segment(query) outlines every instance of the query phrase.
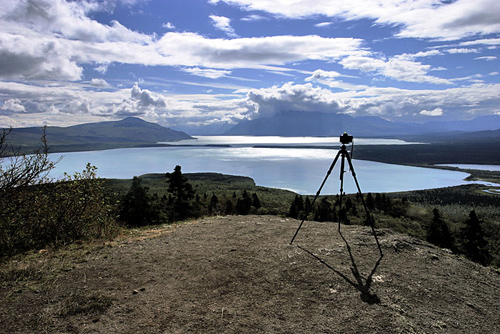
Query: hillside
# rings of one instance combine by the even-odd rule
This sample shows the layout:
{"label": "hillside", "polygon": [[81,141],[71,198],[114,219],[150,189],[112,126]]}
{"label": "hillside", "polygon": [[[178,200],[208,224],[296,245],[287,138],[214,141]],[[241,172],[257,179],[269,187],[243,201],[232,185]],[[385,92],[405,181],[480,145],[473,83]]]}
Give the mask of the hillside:
{"label": "hillside", "polygon": [[[84,149],[99,149],[119,147],[130,147],[154,144],[161,142],[176,141],[184,139],[190,139],[191,137],[185,133],[167,128],[154,123],[147,122],[139,118],[129,117],[119,121],[115,121],[83,124],[66,127],[47,127],[46,132],[46,137],[52,152],[65,151],[76,151]],[[42,133],[42,127],[33,127],[31,128],[16,128],[9,134],[8,139],[15,147],[21,146],[26,149],[35,148],[39,146]]]}
{"label": "hillside", "polygon": [[[334,223],[305,222],[293,246],[288,243],[300,222],[273,216],[229,216],[199,220],[150,230],[142,230],[95,248],[75,247],[53,253],[45,250],[24,260],[11,260],[0,268],[0,324],[5,332],[16,333],[243,333],[498,333],[500,329],[500,274],[421,241],[386,230],[379,230],[378,235],[385,255],[377,268],[378,252],[369,229],[359,226],[342,226],[342,232],[348,244],[344,243]],[[375,269],[369,295],[360,295],[359,284],[366,286],[366,277]],[[352,249],[354,263],[350,260],[347,245]],[[355,278],[353,268],[359,269],[360,275]]]}

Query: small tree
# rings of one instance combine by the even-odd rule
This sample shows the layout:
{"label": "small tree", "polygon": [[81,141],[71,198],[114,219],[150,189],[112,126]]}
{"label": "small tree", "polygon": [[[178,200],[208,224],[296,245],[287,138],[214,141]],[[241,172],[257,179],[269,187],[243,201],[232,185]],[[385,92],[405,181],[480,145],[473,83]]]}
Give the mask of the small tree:
{"label": "small tree", "polygon": [[453,239],[446,223],[441,216],[439,211],[436,207],[433,210],[433,218],[431,223],[428,228],[427,233],[427,241],[442,248],[446,248],[451,249],[453,248]]}
{"label": "small tree", "polygon": [[182,174],[181,170],[181,166],[177,165],[174,169],[174,173],[165,173],[168,179],[167,181],[169,185],[167,190],[173,195],[173,205],[170,211],[171,221],[183,220],[194,215],[195,215],[191,201],[195,197],[195,192],[191,184],[189,183],[187,178]]}
{"label": "small tree", "polygon": [[244,215],[248,215],[250,212],[252,204],[252,201],[246,190],[244,190],[242,196],[242,198],[238,199],[236,206],[236,210],[237,214]]}
{"label": "small tree", "polygon": [[209,207],[209,214],[213,214],[217,209],[218,202],[218,197],[217,197],[214,192],[210,200]]}
{"label": "small tree", "polygon": [[257,209],[259,209],[261,207],[261,203],[259,198],[258,197],[256,193],[253,193],[252,196],[252,206],[256,208]]}
{"label": "small tree", "polygon": [[463,250],[466,256],[471,260],[479,263],[486,266],[490,264],[491,260],[491,256],[487,248],[488,244],[484,237],[484,233],[481,226],[482,222],[478,218],[474,210],[472,210],[469,215],[469,218],[464,222],[465,226],[461,231],[462,243]]}
{"label": "small tree", "polygon": [[143,186],[141,179],[136,176],[134,176],[129,190],[123,197],[120,203],[119,215],[121,220],[129,226],[142,226],[150,224],[158,217],[158,212],[155,212],[152,197],[148,194],[149,189]]}

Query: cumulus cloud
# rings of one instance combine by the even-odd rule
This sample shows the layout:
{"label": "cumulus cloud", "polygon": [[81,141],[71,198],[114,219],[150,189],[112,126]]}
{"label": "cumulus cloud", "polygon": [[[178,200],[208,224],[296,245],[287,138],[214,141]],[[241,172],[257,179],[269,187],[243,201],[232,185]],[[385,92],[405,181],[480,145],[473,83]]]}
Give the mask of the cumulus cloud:
{"label": "cumulus cloud", "polygon": [[131,31],[118,22],[114,21],[109,26],[101,24],[87,16],[88,9],[97,9],[97,3],[83,2],[69,2],[61,0],[48,1],[44,0],[32,0],[30,1],[11,1],[6,3],[0,14],[0,23],[2,27],[0,49],[0,78],[75,80],[81,79],[82,73],[81,62],[94,61],[100,62],[99,59],[88,60],[81,56],[84,52],[85,43],[133,43],[144,44],[152,41],[152,37]]}
{"label": "cumulus cloud", "polygon": [[234,29],[230,24],[231,20],[229,18],[221,16],[211,15],[210,16],[210,17],[213,22],[214,27],[226,33],[227,36],[232,37],[238,37]]}
{"label": "cumulus cloud", "polygon": [[101,78],[92,78],[90,82],[91,86],[96,87],[105,88],[109,88],[111,85],[105,80]]}
{"label": "cumulus cloud", "polygon": [[384,88],[371,87],[358,91],[334,92],[316,87],[309,83],[304,85],[298,85],[291,83],[263,89],[248,90],[247,99],[253,103],[255,111],[252,117],[268,116],[280,111],[287,110],[316,111],[340,113],[348,113],[355,116],[376,115],[389,119],[410,119],[416,114],[431,116],[444,116],[443,106],[446,106],[447,112],[458,116],[473,113],[479,115],[483,113],[488,114],[491,107],[500,101],[500,97],[497,90],[500,89],[500,84],[474,84],[469,86],[442,90],[418,90],[400,89],[388,87]]}
{"label": "cumulus cloud", "polygon": [[422,110],[419,114],[421,115],[434,117],[438,116],[442,116],[443,115],[443,111],[442,108],[436,108],[432,110]]}
{"label": "cumulus cloud", "polygon": [[146,89],[141,89],[137,83],[133,87],[131,91],[131,99],[138,102],[137,106],[141,109],[145,108],[154,107],[165,108],[167,104],[165,98],[158,94],[152,92]]}
{"label": "cumulus cloud", "polygon": [[237,38],[227,17],[211,15],[215,26],[230,35],[233,39],[211,39],[195,33],[185,33],[167,32],[162,37],[137,32],[127,28],[117,21],[113,21],[108,25],[102,24],[88,17],[90,11],[102,10],[108,2],[69,2],[62,0],[9,1],[0,13],[0,23],[2,27],[0,34],[0,79],[39,79],[76,81],[82,79],[84,65],[90,65],[100,73],[106,73],[108,66],[113,63],[138,64],[149,66],[173,66],[206,67],[219,69],[236,68],[254,68],[272,65],[280,65],[310,59],[333,60],[345,55],[364,52],[361,46],[362,40],[350,38],[325,38],[318,36],[277,36],[257,38]]}
{"label": "cumulus cloud", "polygon": [[163,24],[162,23],[162,27],[164,27],[164,28],[172,30],[176,28],[175,25],[170,22],[168,22]]}
{"label": "cumulus cloud", "polygon": [[15,112],[23,112],[26,110],[20,99],[14,98],[15,99],[10,99],[6,100],[0,108],[0,110],[4,111]]}

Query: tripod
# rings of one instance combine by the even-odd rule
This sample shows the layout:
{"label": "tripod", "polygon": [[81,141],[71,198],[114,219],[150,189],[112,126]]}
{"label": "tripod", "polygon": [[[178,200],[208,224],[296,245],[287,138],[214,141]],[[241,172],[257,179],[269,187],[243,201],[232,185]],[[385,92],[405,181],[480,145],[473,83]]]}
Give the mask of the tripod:
{"label": "tripod", "polygon": [[[310,206],[307,209],[300,224],[293,237],[290,243],[292,245],[296,237],[303,224],[313,207],[315,202],[319,196],[322,189],[331,173],[339,158],[341,158],[340,179],[340,196],[339,198],[340,208],[342,211],[342,201],[344,194],[343,188],[344,186],[345,161],[347,160],[350,170],[354,180],[366,214],[367,224],[371,226],[372,233],[375,239],[381,258],[384,256],[374,227],[374,222],[366,204],[357,179],[352,162],[345,145],[353,141],[353,137],[345,133],[339,138],[342,144],[341,148],[334,159],[328,171]],[[343,215],[343,217],[339,217],[338,228],[340,234],[340,225],[342,218],[346,219],[347,215]]]}

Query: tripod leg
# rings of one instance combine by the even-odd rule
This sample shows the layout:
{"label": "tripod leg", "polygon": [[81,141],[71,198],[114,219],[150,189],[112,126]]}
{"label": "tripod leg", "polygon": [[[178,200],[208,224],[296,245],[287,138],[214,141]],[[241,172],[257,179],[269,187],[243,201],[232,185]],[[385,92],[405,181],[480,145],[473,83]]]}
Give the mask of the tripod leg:
{"label": "tripod leg", "polygon": [[333,161],[322,183],[309,207],[304,215],[302,220],[291,241],[290,240],[290,244],[292,244],[298,233],[304,222],[311,211],[314,205],[314,204],[320,193],[327,180],[333,169],[341,153],[340,149]]}
{"label": "tripod leg", "polygon": [[345,159],[346,155],[348,155],[344,144],[341,149],[341,153],[342,157],[341,159],[340,178],[340,186],[339,207],[338,231],[340,232],[340,226],[341,220],[343,220],[344,218],[344,223],[345,223],[344,215],[342,209],[342,204],[343,196],[344,190],[343,192],[344,182]]}
{"label": "tripod leg", "polygon": [[365,212],[367,216],[367,220],[369,223],[371,227],[372,233],[376,241],[377,246],[379,250],[381,258],[383,257],[383,253],[374,227],[374,223],[367,206],[360,188],[356,175],[352,162],[348,154],[347,156],[347,160],[353,177],[359,194],[361,195],[361,199]]}

